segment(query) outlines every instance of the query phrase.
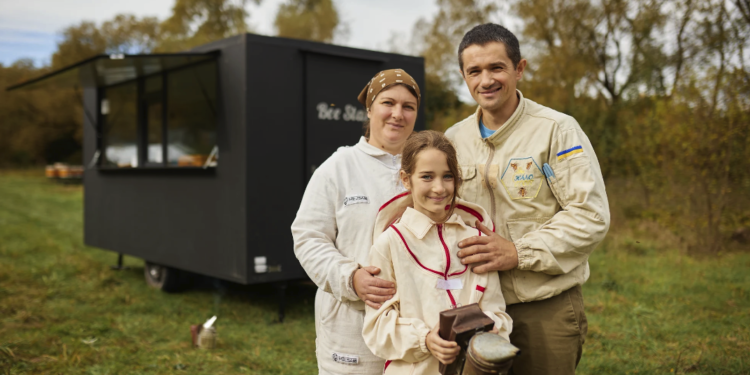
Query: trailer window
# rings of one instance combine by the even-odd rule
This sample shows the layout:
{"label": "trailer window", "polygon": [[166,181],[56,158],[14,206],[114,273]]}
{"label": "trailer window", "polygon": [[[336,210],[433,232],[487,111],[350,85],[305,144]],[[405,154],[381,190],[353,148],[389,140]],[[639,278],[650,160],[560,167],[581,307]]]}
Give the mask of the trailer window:
{"label": "trailer window", "polygon": [[159,166],[163,165],[163,131],[163,89],[162,87],[163,79],[162,75],[145,78],[144,90],[141,102],[144,113],[146,143],[147,147],[146,152],[146,166]]}
{"label": "trailer window", "polygon": [[216,124],[217,120],[216,107],[216,62],[210,62],[204,64],[168,73],[167,82],[167,162],[169,166],[186,167],[200,167],[206,165],[216,165],[213,156],[213,151],[216,145]]}
{"label": "trailer window", "polygon": [[137,82],[131,82],[107,88],[101,105],[103,122],[104,142],[103,165],[123,168],[138,167],[138,159],[137,145],[138,141],[138,123]]}
{"label": "trailer window", "polygon": [[217,117],[216,110],[217,102],[217,69],[216,62],[212,61],[159,74],[138,78],[132,81],[103,89],[103,98],[101,104],[103,158],[100,159],[100,165],[106,168],[145,168],[216,167],[218,157],[218,149],[216,145]]}

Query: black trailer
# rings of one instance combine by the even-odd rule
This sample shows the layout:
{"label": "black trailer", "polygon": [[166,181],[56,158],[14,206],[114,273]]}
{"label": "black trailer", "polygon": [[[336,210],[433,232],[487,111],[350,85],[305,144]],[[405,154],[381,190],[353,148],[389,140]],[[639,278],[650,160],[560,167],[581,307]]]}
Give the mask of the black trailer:
{"label": "black trailer", "polygon": [[[182,270],[243,284],[278,282],[307,278],[294,254],[290,228],[308,180],[315,168],[340,146],[355,144],[361,135],[365,111],[355,98],[374,73],[389,68],[404,68],[424,88],[423,58],[342,47],[312,42],[245,34],[207,44],[184,53],[135,55],[101,55],[8,89],[53,85],[82,88],[84,113],[84,244],[145,259],[147,281],[167,291],[179,289]],[[424,112],[420,109],[416,129],[424,128]]]}

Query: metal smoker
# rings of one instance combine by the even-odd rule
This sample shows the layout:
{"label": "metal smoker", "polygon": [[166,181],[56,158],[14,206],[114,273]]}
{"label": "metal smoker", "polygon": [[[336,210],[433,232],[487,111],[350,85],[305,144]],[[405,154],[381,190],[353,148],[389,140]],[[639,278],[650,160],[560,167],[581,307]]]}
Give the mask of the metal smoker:
{"label": "metal smoker", "polygon": [[476,303],[441,312],[439,333],[442,338],[450,341],[454,341],[460,346],[461,350],[455,361],[449,365],[440,364],[439,371],[442,375],[474,375],[507,374],[512,364],[513,358],[519,353],[519,349],[496,334],[488,333],[494,325],[494,321],[485,315]]}

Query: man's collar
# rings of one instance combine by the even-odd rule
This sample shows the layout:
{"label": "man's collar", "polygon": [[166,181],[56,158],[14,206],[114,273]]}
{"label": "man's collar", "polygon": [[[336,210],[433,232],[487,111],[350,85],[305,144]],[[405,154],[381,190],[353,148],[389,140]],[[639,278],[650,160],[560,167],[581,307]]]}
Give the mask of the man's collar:
{"label": "man's collar", "polygon": [[[493,140],[499,138],[499,134],[506,132],[508,128],[511,128],[517,123],[525,109],[525,103],[523,95],[520,90],[516,89],[517,94],[519,101],[517,106],[510,118],[499,128],[491,135],[486,139]],[[483,111],[482,113],[482,109],[479,105],[476,112],[477,128],[477,133],[479,133],[478,129],[479,123],[482,119]],[[480,136],[481,139],[481,133]]]}
{"label": "man's collar", "polygon": [[[402,224],[415,236],[420,240],[424,238],[429,231],[436,223],[428,217],[411,207],[408,207],[401,217],[400,222]],[[454,213],[446,220],[445,224],[464,224],[464,222],[460,216]]]}

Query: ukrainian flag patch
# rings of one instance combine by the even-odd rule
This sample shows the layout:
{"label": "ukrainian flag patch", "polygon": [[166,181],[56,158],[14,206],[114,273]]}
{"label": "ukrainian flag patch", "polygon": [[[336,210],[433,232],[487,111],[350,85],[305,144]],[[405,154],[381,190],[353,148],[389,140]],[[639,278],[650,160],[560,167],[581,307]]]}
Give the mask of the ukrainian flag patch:
{"label": "ukrainian flag patch", "polygon": [[557,153],[557,160],[560,161],[566,158],[575,154],[582,153],[583,151],[582,147],[583,146],[579,145],[562,151]]}

